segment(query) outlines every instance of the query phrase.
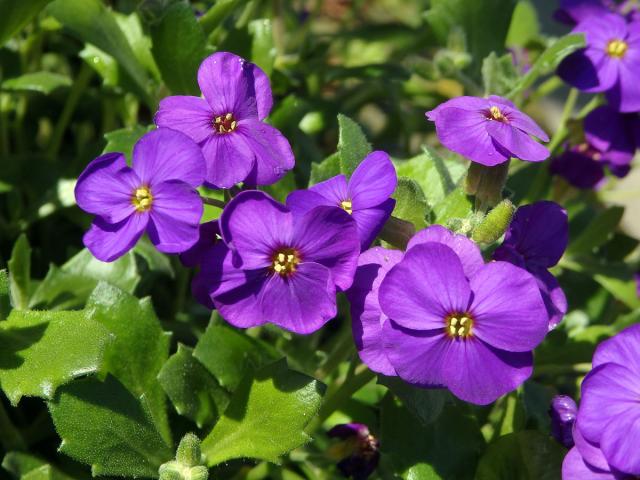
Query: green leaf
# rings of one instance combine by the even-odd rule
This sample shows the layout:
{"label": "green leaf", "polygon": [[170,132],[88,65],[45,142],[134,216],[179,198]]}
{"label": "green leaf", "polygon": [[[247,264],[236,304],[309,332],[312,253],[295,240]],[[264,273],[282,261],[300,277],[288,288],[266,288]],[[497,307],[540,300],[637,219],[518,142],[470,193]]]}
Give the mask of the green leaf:
{"label": "green leaf", "polygon": [[338,175],[341,173],[340,166],[340,154],[337,152],[329,156],[319,163],[315,162],[311,164],[311,170],[309,182],[309,186],[316,184]]}
{"label": "green leaf", "polygon": [[400,399],[410,412],[417,417],[424,426],[436,420],[441,413],[446,403],[451,397],[448,391],[444,389],[423,389],[414,387],[396,377],[392,377],[378,376],[378,383],[386,386]]}
{"label": "green leaf", "polygon": [[59,88],[71,86],[72,82],[68,76],[51,72],[42,71],[42,72],[29,73],[13,78],[2,81],[2,89],[12,91],[30,91],[48,94]]}
{"label": "green leaf", "polygon": [[265,344],[244,334],[240,331],[224,326],[211,323],[197,344],[193,354],[215,377],[222,386],[229,390],[233,391],[243,379],[247,375],[256,368],[260,367],[276,359],[277,355]]}
{"label": "green leaf", "polygon": [[6,269],[2,269],[0,272],[0,320],[4,320],[8,316],[11,309],[10,292],[9,277],[8,273]]}
{"label": "green leaf", "polygon": [[581,254],[590,253],[597,248],[605,243],[612,237],[615,230],[621,220],[624,213],[624,207],[618,206],[612,206],[598,213],[588,225],[570,244],[566,253],[573,254]]}
{"label": "green leaf", "polygon": [[206,34],[208,34],[212,32],[223,23],[226,18],[233,12],[240,2],[240,0],[218,0],[211,8],[200,17],[199,21]]}
{"label": "green leaf", "polygon": [[229,399],[229,395],[226,391],[193,355],[193,350],[179,343],[177,353],[171,356],[159,373],[158,379],[163,388],[179,414],[185,416],[195,422],[201,429],[203,425],[209,425],[216,421],[227,406]]}
{"label": "green leaf", "polygon": [[163,79],[165,83],[173,93],[199,95],[199,89],[196,78],[199,65],[206,55],[206,39],[203,31],[195,16],[191,6],[186,2],[168,3],[158,14],[160,18],[157,22],[152,23],[149,28],[153,44],[152,52]]}
{"label": "green leaf", "polygon": [[461,186],[454,190],[441,202],[434,206],[433,211],[435,218],[433,223],[440,224],[445,224],[452,219],[466,219],[473,213],[473,204],[465,192],[464,188]]}
{"label": "green leaf", "polygon": [[133,292],[140,281],[134,253],[130,252],[113,262],[107,263],[97,260],[87,249],[83,249],[60,267],[51,265],[45,278],[37,287],[30,300],[30,307],[42,306],[59,309],[67,309],[84,305],[90,294],[100,281],[106,281],[128,292]]}
{"label": "green leaf", "polygon": [[395,191],[392,197],[396,199],[396,204],[393,213],[395,217],[411,222],[417,230],[425,228],[428,208],[425,196],[420,186],[415,180],[404,177],[400,177]]}
{"label": "green leaf", "polygon": [[159,466],[173,457],[173,453],[164,441],[146,407],[114,378],[109,375],[104,382],[91,378],[76,381],[60,389],[53,401],[49,403],[49,409],[56,429],[62,440],[60,451],[79,461],[91,465],[92,475],[110,475],[132,477],[157,477]]}
{"label": "green leaf", "polygon": [[144,396],[158,429],[167,443],[171,443],[166,407],[165,394],[157,378],[162,367],[168,359],[170,334],[164,332],[154,311],[149,298],[139,299],[109,284],[100,282],[90,297],[85,310],[89,317],[99,322],[115,335],[115,340],[109,346],[106,353],[106,363],[107,371],[112,374],[137,397]]}
{"label": "green leaf", "polygon": [[343,114],[339,114],[338,119],[339,131],[338,150],[340,161],[340,169],[343,174],[350,176],[367,154],[371,153],[371,146],[361,128],[356,122]]}
{"label": "green leaf", "polygon": [[137,60],[147,71],[153,75],[154,79],[159,83],[161,82],[161,76],[152,54],[152,42],[148,35],[145,34],[139,15],[135,12],[128,15],[123,14],[118,12],[114,12],[114,16],[120,28],[123,32],[129,43]]}
{"label": "green leaf", "polygon": [[17,33],[52,0],[33,0],[27,1],[5,0],[0,0],[0,46],[4,45],[6,41],[12,37]]}
{"label": "green leaf", "polygon": [[536,8],[529,0],[519,0],[513,13],[509,30],[506,41],[506,45],[511,47],[515,46],[526,47],[528,43],[536,39],[540,32],[540,26]]}
{"label": "green leaf", "polygon": [[513,59],[510,53],[499,57],[492,51],[491,54],[483,60],[482,69],[482,74],[485,91],[485,95],[506,95],[513,89],[518,79],[518,74],[513,63]]}
{"label": "green leaf", "polygon": [[105,348],[111,339],[108,330],[81,312],[43,312],[14,310],[6,321],[0,323],[0,385],[14,406],[24,396],[34,396],[51,399],[58,387],[78,377],[98,372],[103,364]]}
{"label": "green leaf", "polygon": [[569,34],[559,39],[546,49],[538,58],[534,63],[531,68],[520,80],[509,94],[510,97],[519,92],[531,86],[540,76],[553,72],[564,58],[577,50],[585,47],[585,40],[583,34]]}
{"label": "green leaf", "polygon": [[567,451],[549,436],[536,431],[522,431],[500,437],[495,443],[491,444],[479,463],[476,480],[506,480],[521,479],[554,480],[561,478],[561,464]]}
{"label": "green leaf", "polygon": [[390,395],[386,395],[381,404],[381,420],[380,441],[383,458],[383,464],[395,474],[407,479],[454,479],[459,480],[472,479],[479,454],[484,447],[484,441],[475,419],[465,411],[464,406],[447,405],[438,419],[427,426],[417,423],[414,416]]}
{"label": "green leaf", "polygon": [[252,37],[251,56],[251,61],[260,67],[268,75],[272,74],[276,51],[274,43],[271,19],[266,18],[251,21],[248,26],[249,32]]}
{"label": "green leaf", "polygon": [[13,247],[11,257],[7,264],[9,271],[9,281],[11,298],[13,307],[20,310],[25,310],[28,306],[29,302],[31,278],[30,272],[31,268],[31,248],[25,234],[21,234]]}
{"label": "green leaf", "polygon": [[440,44],[445,45],[448,41],[451,34],[461,27],[466,35],[467,48],[472,57],[476,62],[475,69],[479,70],[481,66],[478,62],[488,56],[492,51],[499,52],[504,50],[506,37],[508,32],[516,0],[485,0],[481,2],[474,0],[430,0],[431,9],[424,15],[426,20]]}
{"label": "green leaf", "polygon": [[24,475],[35,469],[46,465],[46,461],[39,458],[34,455],[28,453],[16,451],[11,451],[5,455],[2,462],[2,466],[14,479],[19,480]]}
{"label": "green leaf", "polygon": [[134,125],[136,126],[112,131],[104,134],[104,138],[108,141],[102,153],[116,152],[123,153],[130,162],[132,158],[132,153],[134,145],[142,136],[155,128],[153,125],[146,126],[138,125]]}
{"label": "green leaf", "polygon": [[308,442],[311,438],[304,432],[304,428],[318,411],[325,388],[323,384],[312,378],[300,373],[289,370],[284,359],[265,367],[245,379],[236,390],[224,415],[203,442],[202,451],[206,456],[209,467],[234,458],[253,458],[277,463],[280,456]]}
{"label": "green leaf", "polygon": [[138,94],[149,104],[153,103],[147,91],[148,77],[145,71],[138,61],[127,39],[110,10],[99,0],[56,0],[48,6],[48,12],[67,28],[82,41],[90,43],[114,58],[134,83]]}

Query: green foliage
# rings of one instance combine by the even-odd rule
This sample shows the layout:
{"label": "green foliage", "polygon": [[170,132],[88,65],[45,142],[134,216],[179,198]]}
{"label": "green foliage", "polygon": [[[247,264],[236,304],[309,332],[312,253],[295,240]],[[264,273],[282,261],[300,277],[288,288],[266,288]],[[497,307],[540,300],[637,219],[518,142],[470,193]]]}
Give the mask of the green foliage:
{"label": "green foliage", "polygon": [[624,213],[624,207],[614,206],[606,209],[600,212],[595,216],[584,230],[577,236],[573,238],[567,250],[568,254],[587,254],[601,246],[611,238]]}
{"label": "green foliage", "polygon": [[420,186],[416,181],[410,178],[400,177],[395,191],[393,197],[396,201],[396,205],[392,214],[396,217],[410,222],[415,226],[416,230],[420,230],[426,226],[427,204],[425,195]]}
{"label": "green foliage", "polygon": [[2,46],[26,24],[46,6],[52,0],[32,0],[28,1],[0,0],[0,46]]}
{"label": "green foliage", "polygon": [[0,271],[0,320],[4,320],[8,316],[11,309],[10,288],[9,276],[7,271],[8,270],[4,269]]}
{"label": "green foliage", "polygon": [[14,91],[23,91],[27,92],[31,91],[45,94],[49,94],[59,88],[63,87],[67,87],[71,85],[71,79],[67,76],[51,72],[42,71],[23,75],[15,78],[8,79],[2,82],[1,87],[3,90]]}
{"label": "green foliage", "polygon": [[146,399],[136,397],[113,377],[109,376],[103,382],[89,378],[78,381],[59,389],[55,397],[48,405],[56,429],[62,440],[60,451],[83,463],[89,464],[93,475],[107,475],[156,478],[159,466],[171,458],[172,452],[159,431],[147,406]]}
{"label": "green foliage", "polygon": [[341,160],[339,153],[334,153],[321,162],[312,164],[310,177],[309,186],[319,183],[337,175],[341,175],[341,170],[340,166]]}
{"label": "green foliage", "polygon": [[289,370],[284,359],[262,368],[246,378],[237,388],[224,415],[203,442],[202,449],[210,466],[235,458],[251,458],[265,460],[278,463],[280,456],[308,442],[311,438],[304,432],[304,428],[318,411],[324,391],[324,385],[311,377]]}
{"label": "green foliage", "polygon": [[28,307],[31,287],[31,248],[27,239],[26,235],[22,234],[18,239],[15,244],[12,251],[11,257],[8,262],[10,292],[13,307],[20,310],[24,310]]}
{"label": "green foliage", "polygon": [[401,380],[397,377],[392,377],[378,376],[378,383],[387,386],[415,417],[425,426],[437,420],[444,408],[447,401],[451,399],[449,392],[443,389],[423,389],[414,387]]}
{"label": "green foliage", "polygon": [[23,396],[37,396],[43,398],[51,398],[59,387],[76,378],[99,372],[104,364],[105,349],[112,339],[108,330],[94,320],[80,312],[43,312],[14,310],[4,322],[0,323],[0,385],[13,405],[17,405]]}
{"label": "green foliage", "polygon": [[139,138],[152,129],[154,127],[146,127],[139,125],[134,125],[136,126],[117,130],[106,133],[104,136],[107,142],[106,146],[104,148],[103,153],[116,152],[124,153],[129,162],[131,162],[133,147]]}
{"label": "green foliage", "polygon": [[340,169],[343,174],[350,176],[367,154],[371,153],[371,146],[361,128],[356,122],[342,114],[338,114],[339,134],[338,151],[340,162]]}
{"label": "green foliage", "polygon": [[493,52],[483,60],[482,69],[482,73],[485,95],[498,95],[503,96],[508,94],[514,87],[518,79],[518,74],[514,65],[512,55],[509,53],[499,57]]}

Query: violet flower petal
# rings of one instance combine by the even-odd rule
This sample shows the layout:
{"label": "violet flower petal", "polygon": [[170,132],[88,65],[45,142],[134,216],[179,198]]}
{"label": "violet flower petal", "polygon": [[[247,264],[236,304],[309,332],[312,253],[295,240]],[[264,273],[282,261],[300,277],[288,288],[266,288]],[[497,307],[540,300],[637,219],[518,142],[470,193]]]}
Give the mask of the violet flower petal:
{"label": "violet flower petal", "polygon": [[491,138],[506,150],[513,156],[526,161],[537,162],[546,160],[551,155],[548,149],[534,140],[527,134],[520,130],[506,123],[495,121],[488,121],[486,125],[486,129]]}
{"label": "violet flower petal", "polygon": [[576,447],[574,447],[568,452],[563,461],[562,468],[562,476],[563,480],[570,480],[574,479],[587,480],[615,480],[620,479],[609,471],[604,471],[587,464]]}
{"label": "violet flower petal", "polygon": [[395,190],[397,183],[397,177],[395,169],[387,153],[380,151],[374,151],[365,157],[353,173],[349,181],[348,188],[348,198],[352,201],[353,211],[368,208],[375,207],[388,200]]}
{"label": "violet flower petal", "polygon": [[217,237],[221,234],[217,220],[215,220],[200,224],[198,232],[198,240],[191,248],[179,255],[180,260],[185,267],[194,268],[200,265],[210,249],[212,249],[216,243],[222,241]]}
{"label": "violet flower petal", "polygon": [[301,216],[316,207],[321,206],[330,206],[337,207],[338,203],[310,189],[302,189],[293,191],[287,196],[286,205],[294,215],[298,215]]}
{"label": "violet flower petal", "polygon": [[385,201],[377,206],[367,208],[353,211],[352,216],[357,225],[358,233],[362,250],[366,249],[370,246],[382,229],[394,210],[396,202],[394,198],[389,198]]}
{"label": "violet flower petal", "polygon": [[158,127],[165,127],[180,131],[188,136],[198,143],[200,143],[216,133],[213,127],[214,115],[209,104],[203,98],[192,96],[170,96],[164,98],[160,102],[158,111],[155,116],[154,121]]}
{"label": "violet flower petal", "polygon": [[95,218],[89,230],[84,234],[83,242],[95,258],[105,262],[111,262],[120,257],[134,246],[143,234],[148,222],[149,216],[147,213],[137,213],[137,212],[118,223],[114,224],[108,223],[99,217]]}
{"label": "violet flower petal", "polygon": [[255,154],[249,147],[245,141],[234,132],[229,134],[213,134],[202,146],[202,150],[206,163],[206,168],[205,183],[209,186],[216,188],[230,188],[238,183],[242,182],[250,173],[254,167],[255,161]]}
{"label": "violet flower petal", "polygon": [[593,356],[593,368],[608,362],[626,366],[636,372],[640,372],[640,357],[638,354],[638,349],[640,345],[640,326],[633,326],[624,329],[613,337],[602,342],[598,346]]}

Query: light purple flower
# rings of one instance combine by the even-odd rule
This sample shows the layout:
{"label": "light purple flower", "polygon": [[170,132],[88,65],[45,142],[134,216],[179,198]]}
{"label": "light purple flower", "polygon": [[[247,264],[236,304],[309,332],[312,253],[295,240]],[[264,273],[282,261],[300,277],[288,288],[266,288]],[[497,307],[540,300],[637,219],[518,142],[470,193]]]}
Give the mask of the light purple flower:
{"label": "light purple flower", "polygon": [[156,248],[165,253],[180,253],[191,247],[198,239],[198,225],[203,212],[202,202],[196,189],[203,181],[205,169],[204,160],[198,145],[182,133],[168,129],[160,128],[145,135],[134,145],[132,167],[128,166],[122,153],[108,153],[97,158],[90,163],[79,177],[75,190],[76,201],[83,210],[96,216],[91,227],[83,239],[85,245],[97,259],[108,262],[115,260],[133,247],[145,231]]}
{"label": "light purple flower", "polygon": [[617,7],[614,1],[608,0],[560,0],[560,6],[554,13],[554,18],[563,23],[570,25],[574,25],[591,16],[604,15],[616,11]]}
{"label": "light purple flower", "polygon": [[640,443],[640,355],[640,325],[635,325],[627,328],[610,339],[603,342],[597,348],[593,358],[593,369],[585,378],[581,387],[582,392],[576,427],[578,435],[574,432],[576,447],[586,463],[602,471],[618,472],[628,475],[640,475],[640,456],[637,448]]}
{"label": "light purple flower", "polygon": [[551,431],[554,438],[565,447],[569,448],[573,447],[574,443],[572,432],[575,422],[577,414],[577,406],[575,402],[571,397],[564,395],[556,395],[552,400],[549,412],[551,419]]}
{"label": "light purple flower", "polygon": [[506,99],[496,96],[485,98],[462,96],[445,102],[426,114],[428,119],[435,122],[437,135],[441,143],[447,148],[485,166],[494,166],[505,162],[512,157],[527,161],[538,162],[547,159],[550,154],[547,148],[533,140],[530,135],[537,137],[545,142],[549,140],[548,136],[531,118],[518,110],[513,103]]}
{"label": "light purple flower", "polygon": [[402,260],[390,270],[380,285],[379,300],[382,311],[390,320],[384,323],[383,334],[387,358],[399,376],[406,381],[419,387],[446,387],[460,399],[477,404],[488,404],[523,383],[532,373],[532,351],[543,339],[547,331],[548,316],[535,280],[527,271],[506,262],[493,262],[485,265],[479,255],[461,239],[459,251],[436,241],[428,241],[410,246]]}
{"label": "light purple flower", "polygon": [[342,439],[342,442],[329,448],[329,452],[333,457],[339,457],[338,468],[344,476],[356,480],[366,480],[373,472],[378,464],[380,456],[378,439],[370,433],[369,429],[366,425],[360,423],[338,424],[326,432],[329,437]]}
{"label": "light purple flower", "polygon": [[296,215],[264,193],[257,191],[245,191],[236,196],[225,208],[220,219],[220,228],[224,242],[218,242],[204,260],[196,280],[197,288],[206,288],[213,303],[225,320],[237,327],[244,328],[271,323],[296,333],[306,334],[315,331],[336,315],[336,289],[345,290],[351,286],[359,252],[359,243],[356,224],[347,213],[338,208],[318,207],[303,215]]}
{"label": "light purple flower", "polygon": [[558,68],[558,75],[569,84],[585,92],[605,92],[609,103],[620,112],[633,112],[640,111],[640,85],[636,78],[640,72],[640,21],[627,22],[625,18],[616,14],[588,16],[574,28],[573,32],[585,34],[586,47],[570,55],[562,61]]}
{"label": "light purple flower", "polygon": [[321,205],[339,207],[351,215],[357,224],[362,250],[368,248],[375,238],[394,209],[395,200],[390,197],[397,185],[397,176],[393,165],[388,155],[381,151],[376,151],[369,154],[358,166],[348,181],[344,175],[336,176],[312,186],[306,190],[297,190],[288,195],[286,202],[287,207],[297,214],[305,213],[314,208]]}
{"label": "light purple flower", "polygon": [[553,329],[562,319],[567,310],[567,300],[557,280],[547,269],[557,264],[566,249],[568,242],[568,221],[566,211],[555,202],[545,201],[541,201],[518,208],[507,231],[502,245],[496,249],[493,255],[494,259],[509,262],[527,270],[535,277],[539,287],[549,315],[549,329]]}
{"label": "light purple flower", "polygon": [[228,188],[240,182],[244,182],[250,185],[267,185],[275,182],[294,166],[294,156],[287,140],[277,129],[263,122],[271,110],[273,101],[268,77],[260,68],[231,53],[218,52],[205,59],[198,70],[198,82],[204,98],[189,96],[171,96],[162,100],[155,118],[156,125],[178,130],[188,135],[201,146],[207,166],[205,181],[210,187]]}

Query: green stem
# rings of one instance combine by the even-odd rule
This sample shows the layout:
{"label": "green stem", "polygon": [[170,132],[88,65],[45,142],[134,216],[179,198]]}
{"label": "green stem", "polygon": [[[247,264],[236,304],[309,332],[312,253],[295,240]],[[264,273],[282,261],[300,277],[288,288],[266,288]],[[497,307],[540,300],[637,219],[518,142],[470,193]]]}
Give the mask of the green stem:
{"label": "green stem", "polygon": [[353,352],[354,348],[353,345],[352,332],[349,324],[345,323],[342,329],[339,333],[339,337],[325,361],[317,370],[314,374],[316,378],[325,379],[329,377],[339,366],[344,360],[348,359]]}
{"label": "green stem", "polygon": [[583,375],[591,371],[592,367],[591,363],[579,363],[575,364],[565,365],[554,364],[542,365],[535,367],[534,376],[538,377],[546,375]]}
{"label": "green stem", "polygon": [[548,148],[551,152],[553,154],[557,148],[564,140],[568,134],[567,123],[573,112],[579,95],[579,91],[573,87],[569,93],[561,116],[558,128],[548,144]]}
{"label": "green stem", "polygon": [[57,123],[56,123],[47,152],[52,157],[56,156],[62,144],[63,137],[81,97],[85,90],[88,86],[94,71],[88,64],[83,62],[82,66],[75,80]]}
{"label": "green stem", "polygon": [[17,450],[26,450],[26,444],[19,430],[12,423],[1,399],[0,400],[0,432],[3,432],[0,436],[0,443],[6,451]]}
{"label": "green stem", "polygon": [[225,208],[226,204],[225,202],[220,200],[208,197],[201,196],[203,203],[223,209]]}
{"label": "green stem", "polygon": [[328,417],[340,408],[358,391],[375,378],[375,373],[370,370],[364,365],[360,365],[352,376],[348,378],[332,393],[330,393],[320,409],[318,414],[306,429],[307,433],[312,433],[321,426]]}
{"label": "green stem", "polygon": [[227,17],[235,8],[239,2],[239,0],[218,0],[205,14],[200,17],[199,22],[202,28],[207,35],[214,31]]}

